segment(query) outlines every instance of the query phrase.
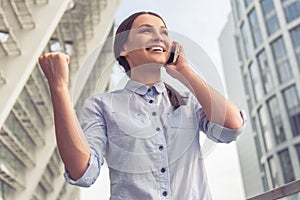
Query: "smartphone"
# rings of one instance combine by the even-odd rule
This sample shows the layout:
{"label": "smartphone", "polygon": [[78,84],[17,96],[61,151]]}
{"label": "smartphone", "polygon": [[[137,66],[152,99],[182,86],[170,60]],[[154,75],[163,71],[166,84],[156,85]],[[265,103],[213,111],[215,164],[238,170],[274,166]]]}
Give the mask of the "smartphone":
{"label": "smartphone", "polygon": [[177,42],[174,46],[173,44],[171,48],[170,56],[166,64],[168,64],[175,63],[177,60],[179,53],[178,55],[180,46]]}

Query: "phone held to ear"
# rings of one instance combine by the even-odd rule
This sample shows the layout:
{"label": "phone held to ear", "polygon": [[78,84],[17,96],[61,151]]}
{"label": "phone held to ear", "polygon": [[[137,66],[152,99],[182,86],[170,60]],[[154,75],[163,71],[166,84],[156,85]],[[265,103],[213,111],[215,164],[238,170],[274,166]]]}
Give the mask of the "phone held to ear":
{"label": "phone held to ear", "polygon": [[173,44],[171,48],[170,56],[166,64],[171,64],[176,62],[179,55],[179,50],[180,46],[177,42],[174,46]]}

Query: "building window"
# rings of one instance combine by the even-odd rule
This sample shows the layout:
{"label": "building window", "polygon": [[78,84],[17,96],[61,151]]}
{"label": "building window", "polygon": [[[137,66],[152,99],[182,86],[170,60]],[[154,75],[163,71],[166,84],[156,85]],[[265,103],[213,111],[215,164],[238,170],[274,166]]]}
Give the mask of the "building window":
{"label": "building window", "polygon": [[63,48],[59,41],[57,40],[50,40],[49,45],[49,50],[52,52],[63,52]]}
{"label": "building window", "polygon": [[249,66],[250,77],[251,79],[251,83],[254,93],[255,100],[258,101],[263,95],[263,91],[260,78],[260,73],[258,68],[256,64],[255,63],[251,63]]}
{"label": "building window", "polygon": [[300,143],[295,146],[298,158],[299,166],[300,164]]}
{"label": "building window", "polygon": [[300,105],[299,96],[296,89],[295,85],[292,86],[288,88],[283,91],[284,101],[285,99],[285,105],[287,109],[289,117],[289,120],[293,136],[296,136],[300,135]]}
{"label": "building window", "polygon": [[71,56],[73,53],[73,42],[66,42],[65,45],[65,51],[67,55]]}
{"label": "building window", "polygon": [[269,36],[276,32],[280,27],[279,24],[274,5],[273,0],[262,0],[261,2],[261,6],[263,11],[265,23],[266,23],[267,31]]}
{"label": "building window", "polygon": [[11,112],[8,116],[6,122],[5,120],[5,124],[7,127],[11,132],[18,140],[27,151],[29,153],[33,152],[35,146],[32,140],[27,136],[26,131],[21,124],[23,122],[19,120],[18,120],[15,115]]}
{"label": "building window", "polygon": [[264,91],[266,93],[267,93],[272,89],[274,88],[274,84],[273,79],[271,72],[266,55],[265,50],[264,50],[258,54],[257,59],[260,70],[260,72],[262,80]]}
{"label": "building window", "polygon": [[[259,165],[261,163],[260,160],[262,156],[262,153],[259,139],[257,135],[255,135],[254,138],[256,149],[257,154],[259,161]],[[261,168],[261,165],[260,166]]]}
{"label": "building window", "polygon": [[0,42],[2,43],[4,43],[8,40],[9,36],[10,36],[8,31],[4,30],[0,30]]}
{"label": "building window", "polygon": [[250,4],[251,4],[253,0],[245,0],[245,4],[247,8]]}
{"label": "building window", "polygon": [[254,42],[254,46],[256,47],[260,45],[262,42],[263,41],[261,31],[259,25],[258,19],[257,16],[256,11],[254,8],[249,14],[248,16],[250,24],[252,36]]}
{"label": "building window", "polygon": [[290,33],[291,33],[292,42],[295,50],[297,60],[299,68],[300,68],[300,26],[295,27],[297,28],[292,29]]}
{"label": "building window", "polygon": [[241,29],[241,34],[244,48],[246,59],[248,59],[250,55],[251,51],[251,47],[248,39],[249,37],[248,38],[247,28],[245,24],[243,23],[241,26],[240,31]]}
{"label": "building window", "polygon": [[41,184],[39,183],[37,186],[35,193],[35,196],[39,198],[37,199],[46,199],[47,197],[47,192]]}
{"label": "building window", "polygon": [[38,109],[34,103],[31,97],[26,88],[24,88],[20,94],[19,97],[19,101],[20,99],[30,114],[30,119],[34,125],[36,127],[40,129],[38,130],[43,130],[45,123],[44,125],[44,121],[42,121],[42,116],[38,113]]}
{"label": "building window", "polygon": [[270,115],[270,119],[271,121],[274,134],[274,139],[275,137],[276,144],[279,144],[285,141],[286,141],[285,133],[284,131],[283,124],[281,116],[281,111],[279,108],[278,102],[275,96],[267,102],[269,110]]}
{"label": "building window", "polygon": [[241,4],[241,0],[236,0],[234,1],[235,3],[236,12],[238,20],[240,20],[243,13],[243,8]]}
{"label": "building window", "polygon": [[286,20],[288,23],[294,20],[300,16],[300,1],[298,0],[281,0],[284,10]]}
{"label": "building window", "polygon": [[268,161],[269,167],[271,178],[272,187],[275,188],[279,186],[278,170],[276,164],[275,165],[275,160],[273,156],[269,158]]}
{"label": "building window", "polygon": [[288,149],[286,149],[284,150],[279,152],[278,155],[280,160],[281,168],[283,172],[283,175],[285,183],[288,183],[294,180],[295,180],[294,171],[293,173],[293,168],[290,157]]}
{"label": "building window", "polygon": [[265,165],[262,165],[263,171],[264,171],[264,175],[262,176],[262,180],[264,191],[268,191],[269,189],[269,183],[268,185],[266,170]]}
{"label": "building window", "polygon": [[0,159],[1,163],[0,167],[8,174],[14,178],[22,184],[23,184],[24,180],[24,173],[23,173],[25,168],[24,166],[14,154],[1,142],[0,143]]}
{"label": "building window", "polygon": [[279,38],[273,42],[271,44],[273,55],[280,83],[281,82],[283,82],[287,80],[292,77],[292,73],[290,65],[286,51],[285,45],[282,37]]}
{"label": "building window", "polygon": [[261,131],[263,138],[266,151],[270,151],[273,147],[273,145],[274,145],[272,141],[271,132],[269,124],[269,121],[267,117],[266,112],[264,107],[261,107],[258,111],[259,120],[260,124]]}
{"label": "building window", "polygon": [[249,87],[250,84],[251,86],[251,82],[248,78],[248,74],[244,74],[243,77],[244,77],[243,82],[245,90],[246,95],[248,95],[247,102],[247,104],[249,112],[251,112],[253,105],[252,101],[250,97],[251,97]]}
{"label": "building window", "polygon": [[13,191],[13,190],[10,186],[0,179],[0,199],[3,200],[1,199],[5,200],[8,199],[8,198]]}
{"label": "building window", "polygon": [[257,127],[255,122],[256,122],[255,118],[253,117],[251,117],[251,121],[252,131],[256,133],[257,133]]}

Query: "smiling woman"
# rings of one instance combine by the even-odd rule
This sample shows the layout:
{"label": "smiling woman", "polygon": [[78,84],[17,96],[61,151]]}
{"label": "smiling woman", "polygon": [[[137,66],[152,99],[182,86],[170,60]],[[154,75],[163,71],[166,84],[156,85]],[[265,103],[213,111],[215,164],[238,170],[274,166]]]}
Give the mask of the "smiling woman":
{"label": "smiling woman", "polygon": [[[208,186],[203,162],[200,151],[199,132],[203,131],[210,139],[216,142],[228,143],[237,139],[243,128],[245,121],[244,115],[232,102],[225,98],[212,88],[190,68],[185,58],[183,47],[169,39],[165,22],[159,15],[149,12],[139,12],[130,16],[121,23],[116,33],[114,48],[115,57],[124,68],[130,78],[125,88],[108,93],[99,94],[87,99],[84,105],[79,119],[81,127],[76,126],[76,116],[73,115],[72,106],[68,93],[68,69],[69,57],[60,53],[47,54],[40,57],[40,64],[49,82],[54,112],[57,141],[60,153],[66,168],[65,177],[68,182],[72,184],[87,187],[94,183],[98,176],[105,158],[109,167],[111,186],[111,199],[172,199],[176,200],[187,199],[197,199],[210,200],[211,196]],[[161,68],[165,68],[168,74],[186,86],[190,90],[181,94],[161,80]],[[173,63],[167,63],[171,54],[171,50],[174,45],[179,45],[177,60]]]}

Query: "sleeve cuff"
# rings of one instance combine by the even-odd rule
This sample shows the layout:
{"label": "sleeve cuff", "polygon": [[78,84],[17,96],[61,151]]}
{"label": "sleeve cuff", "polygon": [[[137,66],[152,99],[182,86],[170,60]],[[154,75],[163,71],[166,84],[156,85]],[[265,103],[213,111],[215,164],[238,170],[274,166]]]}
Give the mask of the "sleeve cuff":
{"label": "sleeve cuff", "polygon": [[235,130],[230,129],[222,126],[213,122],[209,122],[208,127],[209,132],[208,137],[214,141],[220,143],[229,143],[238,139],[238,137],[242,132],[246,124],[247,119],[244,111],[242,110],[241,109],[240,113],[243,120],[243,124],[239,129]]}
{"label": "sleeve cuff", "polygon": [[75,185],[85,187],[90,187],[96,180],[100,173],[101,159],[97,158],[95,155],[91,154],[88,164],[88,166],[85,172],[82,176],[82,177],[77,180],[76,181],[71,178],[67,170],[65,168],[64,176],[67,182],[73,185]]}

